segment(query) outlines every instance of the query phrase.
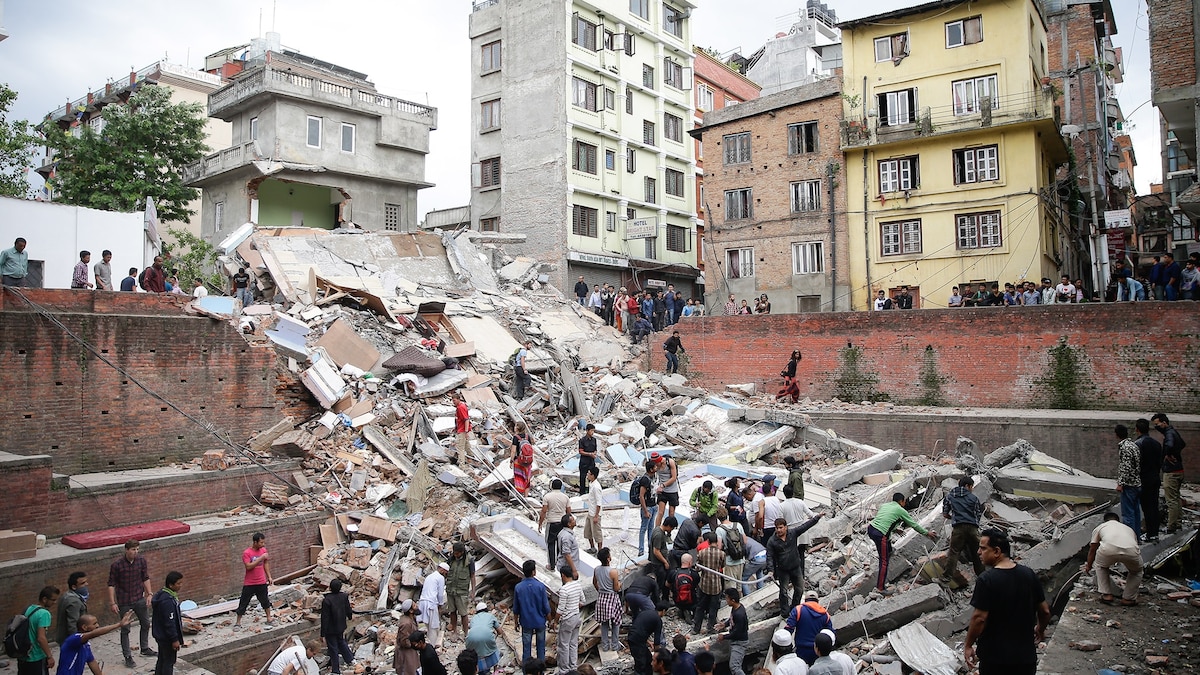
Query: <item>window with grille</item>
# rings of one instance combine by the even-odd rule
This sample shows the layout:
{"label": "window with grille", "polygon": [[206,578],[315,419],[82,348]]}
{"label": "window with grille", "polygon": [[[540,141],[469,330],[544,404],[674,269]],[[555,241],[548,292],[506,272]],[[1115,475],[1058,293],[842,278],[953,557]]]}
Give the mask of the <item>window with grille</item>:
{"label": "window with grille", "polygon": [[613,171],[615,170],[615,151],[611,150],[605,150],[605,166],[606,170]]}
{"label": "window with grille", "polygon": [[484,74],[497,71],[501,69],[501,59],[502,55],[501,46],[501,41],[495,41],[490,43],[483,45],[481,49],[481,74]]}
{"label": "window with grille", "polygon": [[922,241],[921,220],[912,220],[881,223],[881,251],[883,256],[918,253],[922,253]]}
{"label": "window with grille", "polygon": [[500,218],[498,217],[480,218],[480,231],[487,232],[498,232],[499,228]]}
{"label": "window with grille", "polygon": [[597,227],[598,209],[577,205],[573,205],[572,214],[572,234],[580,236],[585,236],[594,238],[598,236]]}
{"label": "window with grille", "polygon": [[824,272],[823,248],[823,242],[805,242],[792,244],[793,274],[797,275],[806,274],[816,274]]}
{"label": "window with grille", "polygon": [[874,45],[876,62],[892,61],[897,63],[905,57],[909,55],[909,46],[908,35],[906,32],[874,39]]}
{"label": "window with grille", "polygon": [[726,250],[726,255],[727,266],[726,273],[728,278],[749,278],[754,276],[754,257],[753,248],[735,248]]}
{"label": "window with grille", "polygon": [[821,207],[821,181],[818,179],[791,183],[791,211],[795,213],[820,211]]}
{"label": "window with grille", "polygon": [[977,43],[983,41],[982,30],[982,20],[980,16],[945,23],[946,47],[951,48]]}
{"label": "window with grille", "polygon": [[683,123],[682,118],[676,116],[669,113],[664,113],[664,136],[668,139],[678,142],[683,142]]}
{"label": "window with grille", "polygon": [[643,125],[643,142],[647,145],[655,146],[656,144],[655,123],[648,120],[644,120]]}
{"label": "window with grille", "polygon": [[683,197],[685,188],[684,181],[684,173],[674,169],[667,168],[665,171],[665,190],[666,194],[678,197]]}
{"label": "window with grille", "polygon": [[573,105],[592,111],[598,110],[597,105],[597,94],[598,86],[595,84],[577,77],[572,77],[573,91]]}
{"label": "window with grille", "polygon": [[222,201],[214,203],[214,227],[217,232],[223,229],[224,219],[225,202]]}
{"label": "window with grille", "polygon": [[1001,246],[1001,217],[999,211],[956,215],[958,249],[964,249],[995,248]]}
{"label": "window with grille", "polygon": [[919,179],[918,162],[916,157],[906,157],[894,159],[879,161],[879,184],[881,193],[915,189],[919,186]]}
{"label": "window with grille", "polygon": [[953,108],[955,115],[966,115],[980,112],[986,105],[987,109],[994,110],[999,109],[997,98],[998,94],[997,75],[989,75],[980,77],[956,81],[952,82]]}
{"label": "window with grille", "polygon": [[678,38],[683,38],[683,25],[684,17],[681,11],[664,4],[663,9],[663,26],[664,30]]}
{"label": "window with grille", "polygon": [[679,252],[686,252],[690,250],[690,232],[689,228],[673,225],[667,225],[666,230],[666,247],[668,251]]}
{"label": "window with grille", "polygon": [[683,65],[669,58],[664,58],[664,83],[667,85],[677,89],[685,89]]}
{"label": "window with grille", "polygon": [[820,295],[807,295],[803,296],[797,296],[797,312],[817,312],[821,311],[822,301]]}
{"label": "window with grille", "polygon": [[999,180],[998,161],[998,149],[996,145],[981,147],[955,150],[953,154],[954,162],[954,176],[956,184],[965,184]]}
{"label": "window with grille", "polygon": [[312,116],[307,116],[307,134],[306,143],[308,147],[317,148],[321,148],[322,126],[323,118]]}
{"label": "window with grille", "polygon": [[789,124],[788,130],[789,155],[813,153],[818,151],[818,123],[814,121],[805,123]]}
{"label": "window with grille", "polygon": [[576,140],[574,143],[574,147],[572,169],[592,174],[597,174],[597,146]]}
{"label": "window with grille", "polygon": [[645,249],[644,259],[657,259],[657,237],[650,237],[644,239],[645,245]]}
{"label": "window with grille", "polygon": [[744,132],[740,133],[728,135],[724,136],[722,141],[724,149],[724,164],[728,165],[735,164],[746,163],[751,161],[751,136],[749,132]]}
{"label": "window with grille", "polygon": [[894,126],[913,123],[916,121],[917,105],[917,91],[914,87],[898,91],[877,94],[877,100],[880,126]]}
{"label": "window with grille", "polygon": [[725,191],[725,220],[738,220],[751,218],[753,210],[752,205],[752,188],[741,189]]}
{"label": "window with grille", "polygon": [[501,103],[500,99],[489,101],[481,103],[480,131],[487,131],[500,128],[501,124],[500,111],[501,113]]}
{"label": "window with grille", "polygon": [[715,101],[714,90],[709,86],[705,84],[699,84],[696,89],[696,105],[699,110],[705,112],[713,110]]}
{"label": "window with grille", "polygon": [[626,151],[625,164],[627,173],[636,173],[636,152],[633,147],[628,147]]}
{"label": "window with grille", "polygon": [[501,161],[498,157],[481,161],[480,165],[481,169],[481,177],[480,186],[484,188],[499,186],[501,178]]}
{"label": "window with grille", "polygon": [[400,219],[401,207],[397,204],[391,204],[385,203],[384,224],[385,231],[400,231]]}
{"label": "window with grille", "polygon": [[644,201],[652,204],[657,203],[657,198],[656,179],[649,177],[644,177]]}
{"label": "window with grille", "polygon": [[643,78],[642,82],[644,87],[654,89],[654,69],[652,66],[644,64],[642,74]]}
{"label": "window with grille", "polygon": [[576,14],[572,26],[572,42],[579,46],[592,51],[597,51],[597,44],[596,40],[597,30],[597,25]]}
{"label": "window with grille", "polygon": [[626,88],[625,105],[625,109],[626,113],[632,115],[634,112],[634,100],[633,89],[629,87]]}
{"label": "window with grille", "polygon": [[606,212],[605,216],[606,231],[615,232],[617,228],[617,212]]}
{"label": "window with grille", "polygon": [[649,20],[650,4],[650,0],[630,0],[630,12],[645,20]]}

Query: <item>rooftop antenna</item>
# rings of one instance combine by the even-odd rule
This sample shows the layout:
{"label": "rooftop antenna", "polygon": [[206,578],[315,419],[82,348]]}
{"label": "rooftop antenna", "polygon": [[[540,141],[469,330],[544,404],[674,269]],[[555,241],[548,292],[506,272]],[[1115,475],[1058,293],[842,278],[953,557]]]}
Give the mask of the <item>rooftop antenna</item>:
{"label": "rooftop antenna", "polygon": [[273,0],[272,26],[272,32],[274,32],[276,27],[277,0]]}
{"label": "rooftop antenna", "polygon": [[263,12],[262,7],[260,7],[259,24],[259,37],[262,37],[263,33],[262,28]]}

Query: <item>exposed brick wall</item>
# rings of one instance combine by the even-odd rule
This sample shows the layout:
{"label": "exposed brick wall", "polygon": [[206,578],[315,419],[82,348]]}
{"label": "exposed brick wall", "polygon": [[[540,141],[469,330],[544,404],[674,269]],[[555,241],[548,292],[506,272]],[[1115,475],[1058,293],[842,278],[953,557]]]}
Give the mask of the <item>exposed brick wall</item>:
{"label": "exposed brick wall", "polygon": [[[1200,313],[1192,302],[1150,302],[1032,307],[803,314],[744,317],[706,317],[677,323],[689,358],[686,374],[715,389],[729,383],[755,382],[765,390],[774,391],[791,349],[800,348],[804,355],[796,374],[803,396],[828,400],[855,383],[895,402],[913,402],[934,394],[945,404],[993,407],[1051,407],[1058,396],[1075,396],[1085,408],[1194,413],[1200,406],[1196,364],[1200,358]],[[847,365],[847,344],[853,345],[859,360],[857,377]],[[1075,369],[1053,367],[1072,357],[1080,364]],[[1067,349],[1058,348],[1060,338],[1066,337]]]}
{"label": "exposed brick wall", "polygon": [[[172,518],[178,519],[222,511],[254,503],[264,481],[271,479],[271,474],[257,467],[239,467],[220,472],[196,472],[152,480],[132,480],[128,483],[88,487],[65,476],[52,476],[51,457],[41,456],[32,458],[0,457],[0,485],[21,485],[23,489],[0,492],[0,529],[29,529],[53,539],[70,534]],[[270,464],[272,469],[285,475],[297,467],[294,460]]]}
{"label": "exposed brick wall", "polygon": [[[0,296],[0,390],[17,393],[0,399],[0,446],[15,454],[52,456],[57,472],[72,473],[142,468],[194,458],[216,445],[215,439],[91,354],[46,318],[32,312],[12,291],[6,289]],[[276,354],[270,347],[249,345],[229,323],[184,315],[180,309],[181,299],[143,294],[29,290],[26,295],[50,311],[65,326],[130,374],[189,413],[207,420],[239,442],[280,419],[276,395]]]}
{"label": "exposed brick wall", "polygon": [[1194,7],[1193,0],[1147,0],[1147,10],[1149,22],[1149,38],[1153,53],[1151,64],[1152,91],[1156,94],[1162,90],[1197,84],[1196,59],[1196,37],[1194,33],[1193,15]]}
{"label": "exposed brick wall", "polygon": [[[308,547],[319,542],[319,526],[327,517],[322,511],[264,520],[256,523],[244,523],[148,541],[142,544],[141,553],[147,559],[152,588],[161,589],[166,573],[176,569],[184,574],[182,597],[203,604],[216,596],[228,596],[239,591],[245,574],[240,554],[249,545],[253,532],[265,533],[272,560],[272,574],[279,576],[307,567],[309,558]],[[0,586],[7,590],[0,601],[0,615],[12,616],[36,601],[39,590],[46,585],[53,585],[65,590],[67,576],[78,569],[89,573],[93,599],[88,608],[98,614],[102,623],[112,623],[116,618],[103,607],[105,603],[108,567],[123,551],[122,545],[76,552],[59,547],[52,553],[42,550],[37,558],[0,563]]]}

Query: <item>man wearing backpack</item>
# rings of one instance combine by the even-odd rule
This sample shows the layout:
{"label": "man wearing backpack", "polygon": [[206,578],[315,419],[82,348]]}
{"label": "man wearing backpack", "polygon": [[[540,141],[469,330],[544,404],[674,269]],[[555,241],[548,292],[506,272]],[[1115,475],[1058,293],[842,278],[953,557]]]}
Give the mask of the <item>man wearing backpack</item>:
{"label": "man wearing backpack", "polygon": [[689,621],[697,600],[699,578],[691,553],[682,555],[680,566],[671,572],[669,579],[672,592],[672,599],[679,612],[681,620]]}
{"label": "man wearing backpack", "polygon": [[653,527],[657,506],[654,502],[653,487],[653,476],[654,469],[653,465],[648,459],[645,465],[645,473],[634,481],[630,488],[629,494],[631,503],[640,506],[639,512],[641,517],[638,542],[638,557],[645,554],[645,541]]}
{"label": "man wearing backpack", "polygon": [[[725,554],[724,571],[727,577],[740,580],[746,563],[746,534],[740,523],[732,521],[727,510],[723,507],[719,507],[715,516],[721,524],[717,529],[717,534]],[[741,585],[727,578],[724,584],[724,588],[737,588]]]}
{"label": "man wearing backpack", "polygon": [[[47,632],[52,620],[50,609],[57,601],[61,591],[55,586],[46,586],[40,592],[37,604],[29,606],[24,613],[25,621],[25,638],[23,641],[19,633],[12,636],[18,651],[16,655],[18,660],[17,675],[47,675],[55,663],[48,640]],[[7,653],[10,646],[10,638],[6,636],[5,645]],[[28,645],[24,655],[19,653]]]}
{"label": "man wearing backpack", "polygon": [[794,607],[787,617],[786,626],[787,630],[793,633],[796,653],[807,664],[811,666],[818,656],[814,648],[814,642],[817,635],[823,630],[833,630],[833,624],[828,612],[819,602],[818,594],[814,589],[804,593],[804,602]]}

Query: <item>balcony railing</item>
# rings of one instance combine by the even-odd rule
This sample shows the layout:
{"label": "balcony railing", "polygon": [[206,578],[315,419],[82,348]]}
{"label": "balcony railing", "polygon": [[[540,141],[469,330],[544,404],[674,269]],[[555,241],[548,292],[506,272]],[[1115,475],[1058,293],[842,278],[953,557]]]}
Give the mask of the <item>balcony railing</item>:
{"label": "balcony railing", "polygon": [[380,94],[372,90],[357,89],[343,84],[301,75],[264,65],[257,72],[249,71],[239,79],[209,95],[209,115],[220,116],[220,112],[237,105],[249,98],[268,91],[297,96],[302,98],[367,110],[381,114],[381,108],[394,114],[414,115],[432,124],[436,123],[436,110],[432,107]]}
{"label": "balcony railing", "polygon": [[499,4],[500,0],[474,0],[472,10],[474,12],[494,5]]}
{"label": "balcony railing", "polygon": [[190,183],[203,177],[214,175],[240,167],[256,159],[253,141],[244,144],[233,146],[206,156],[199,161],[183,169],[182,177],[185,184]]}
{"label": "balcony railing", "polygon": [[1050,92],[1043,90],[1037,90],[996,97],[982,97],[978,99],[944,106],[923,107],[906,119],[898,119],[872,115],[867,119],[847,119],[841,123],[842,147],[849,148],[913,140],[917,138],[1041,120],[1057,121]]}

